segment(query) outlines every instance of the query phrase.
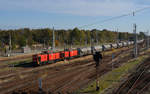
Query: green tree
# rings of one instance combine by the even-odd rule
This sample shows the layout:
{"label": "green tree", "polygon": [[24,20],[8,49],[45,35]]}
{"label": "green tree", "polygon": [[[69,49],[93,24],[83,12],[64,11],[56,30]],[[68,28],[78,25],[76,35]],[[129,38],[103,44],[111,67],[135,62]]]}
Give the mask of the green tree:
{"label": "green tree", "polygon": [[147,36],[142,32],[139,33],[139,38],[142,39],[143,39]]}
{"label": "green tree", "polygon": [[79,44],[80,36],[80,30],[78,28],[74,28],[72,31],[71,29],[70,36],[71,43],[78,44]]}
{"label": "green tree", "polygon": [[[58,46],[60,46],[64,45],[64,43],[68,45],[72,44],[77,45],[81,44],[82,45],[86,43],[86,41],[89,45],[91,41],[91,37],[95,43],[97,40],[101,43],[111,42],[115,42],[116,39],[118,35],[116,32],[112,32],[112,31],[106,29],[102,30],[92,29],[94,30],[81,30],[77,28],[66,30],[55,30],[55,34],[56,36],[55,38],[57,42]],[[19,46],[21,47],[27,45],[32,46],[34,44],[44,44],[50,46],[48,45],[52,45],[52,29],[47,28],[41,29],[36,29],[22,28],[24,29],[8,30],[0,30],[0,41],[3,42],[4,45],[9,45],[9,37],[11,33],[12,45],[14,50],[17,46]],[[133,34],[125,32],[119,32],[119,39],[125,41],[123,40],[128,40],[128,38],[133,37]],[[138,36],[141,39],[145,37],[144,33],[141,32]]]}
{"label": "green tree", "polygon": [[2,41],[0,41],[0,48],[2,48]]}
{"label": "green tree", "polygon": [[25,37],[21,36],[20,36],[18,41],[18,45],[21,47],[27,46],[26,45],[26,41]]}

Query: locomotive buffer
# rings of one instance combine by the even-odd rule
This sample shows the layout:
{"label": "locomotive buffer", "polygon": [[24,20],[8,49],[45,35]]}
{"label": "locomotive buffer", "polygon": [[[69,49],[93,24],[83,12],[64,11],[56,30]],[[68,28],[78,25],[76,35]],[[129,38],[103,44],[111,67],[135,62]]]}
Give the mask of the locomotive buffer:
{"label": "locomotive buffer", "polygon": [[96,91],[99,91],[100,87],[99,86],[99,82],[98,77],[99,77],[98,73],[99,67],[100,64],[102,59],[102,55],[101,52],[95,52],[95,54],[93,54],[93,58],[96,64],[96,68],[95,66],[96,70]]}

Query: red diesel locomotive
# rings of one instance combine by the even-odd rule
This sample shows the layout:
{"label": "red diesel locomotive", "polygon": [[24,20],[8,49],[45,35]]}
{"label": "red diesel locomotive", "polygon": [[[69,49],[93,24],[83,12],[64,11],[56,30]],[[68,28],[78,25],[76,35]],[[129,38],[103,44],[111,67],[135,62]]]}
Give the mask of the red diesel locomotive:
{"label": "red diesel locomotive", "polygon": [[33,56],[33,63],[40,65],[51,63],[62,60],[71,58],[79,56],[78,55],[78,51],[76,50],[73,50],[69,51],[63,51],[51,53],[47,52],[42,53],[34,55]]}

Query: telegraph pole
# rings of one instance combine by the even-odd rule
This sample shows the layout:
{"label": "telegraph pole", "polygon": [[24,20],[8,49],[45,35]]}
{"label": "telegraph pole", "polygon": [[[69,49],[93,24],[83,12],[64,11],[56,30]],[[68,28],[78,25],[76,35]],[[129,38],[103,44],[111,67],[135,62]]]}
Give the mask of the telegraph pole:
{"label": "telegraph pole", "polygon": [[55,50],[55,31],[53,26],[53,40],[52,49],[54,53]]}

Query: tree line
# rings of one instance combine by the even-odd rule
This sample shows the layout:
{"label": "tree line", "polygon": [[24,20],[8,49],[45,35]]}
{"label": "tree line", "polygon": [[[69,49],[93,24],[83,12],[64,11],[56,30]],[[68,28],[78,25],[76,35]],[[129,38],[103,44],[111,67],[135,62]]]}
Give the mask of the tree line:
{"label": "tree line", "polygon": [[[75,29],[70,29],[66,30],[62,29],[59,30],[55,30],[55,40],[56,46],[61,46],[65,44],[68,45],[81,45],[94,43],[98,43],[98,44],[102,43],[115,42],[119,40],[120,41],[126,41],[130,39],[133,39],[133,35],[132,33],[124,32],[119,32],[111,31],[106,29],[102,30],[92,29],[94,30],[81,30],[77,28],[73,28]],[[52,40],[53,36],[52,34],[53,30],[49,28],[40,29],[36,29],[22,28],[24,29],[6,30],[0,30],[0,49],[2,49],[9,45],[10,40],[11,38],[11,43],[12,47],[10,48],[15,49],[20,48],[25,46],[27,45],[31,47],[32,47],[32,45],[42,44],[48,46],[52,46]],[[138,35],[138,38],[141,39],[145,37],[144,33],[140,32]]]}

